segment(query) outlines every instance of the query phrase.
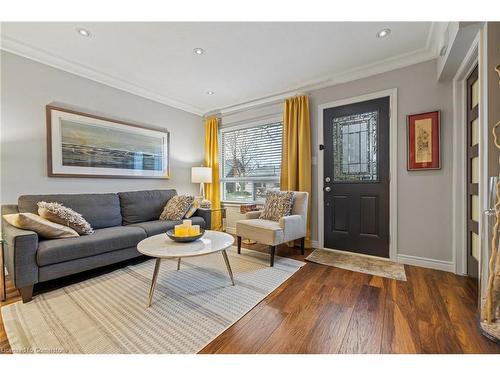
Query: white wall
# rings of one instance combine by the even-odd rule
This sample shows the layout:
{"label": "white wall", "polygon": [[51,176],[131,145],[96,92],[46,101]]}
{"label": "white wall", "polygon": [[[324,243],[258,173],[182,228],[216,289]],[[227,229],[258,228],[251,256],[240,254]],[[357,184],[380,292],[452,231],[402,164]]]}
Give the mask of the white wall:
{"label": "white wall", "polygon": [[[179,193],[197,193],[198,185],[190,183],[190,166],[200,165],[203,159],[203,130],[201,117],[137,96],[98,83],[33,61],[19,56],[1,51],[1,203],[15,203],[20,194],[45,193],[114,192],[122,191],[163,188],[176,188]],[[47,168],[45,106],[52,103],[86,112],[147,125],[170,131],[171,180],[138,179],[64,178],[47,177]]]}

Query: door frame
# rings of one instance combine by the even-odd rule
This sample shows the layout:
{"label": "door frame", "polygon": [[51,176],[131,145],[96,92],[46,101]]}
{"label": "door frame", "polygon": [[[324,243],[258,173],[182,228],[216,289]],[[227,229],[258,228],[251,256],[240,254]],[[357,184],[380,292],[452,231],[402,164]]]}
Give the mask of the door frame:
{"label": "door frame", "polygon": [[[318,105],[317,145],[323,145],[323,111],[328,108],[337,107],[385,97],[390,97],[389,122],[389,135],[390,139],[389,146],[389,176],[390,180],[389,185],[389,233],[390,237],[389,246],[389,259],[396,260],[397,256],[397,170],[397,148],[398,144],[397,139],[397,88],[384,90],[342,99],[327,103]],[[318,175],[317,179],[318,213],[318,237],[319,247],[324,249],[324,197],[323,190],[324,168],[324,151],[318,151]]]}
{"label": "door frame", "polygon": [[[467,245],[467,205],[466,199],[467,189],[466,173],[467,137],[467,118],[466,114],[467,106],[467,79],[476,66],[478,66],[478,76],[480,87],[479,128],[479,200],[480,204],[479,231],[481,237],[483,226],[482,213],[488,203],[484,201],[487,194],[487,172],[484,170],[486,147],[482,147],[488,135],[483,123],[483,85],[482,68],[479,62],[481,35],[480,29],[474,39],[453,80],[453,121],[454,125],[453,130],[453,168],[452,207],[453,211],[452,220],[452,237],[453,259],[456,274],[467,275],[468,250]],[[485,245],[481,241],[481,248]]]}

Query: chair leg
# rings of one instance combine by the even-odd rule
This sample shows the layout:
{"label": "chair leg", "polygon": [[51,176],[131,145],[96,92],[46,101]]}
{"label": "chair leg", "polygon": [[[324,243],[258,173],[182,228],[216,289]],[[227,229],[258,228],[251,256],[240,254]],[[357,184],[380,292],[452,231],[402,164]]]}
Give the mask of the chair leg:
{"label": "chair leg", "polygon": [[19,288],[19,291],[21,295],[23,303],[26,303],[31,301],[32,300],[33,292],[34,285],[30,285],[28,286],[27,286]]}
{"label": "chair leg", "polygon": [[273,267],[274,265],[274,261],[276,249],[276,246],[271,246],[270,251],[270,267]]}
{"label": "chair leg", "polygon": [[241,244],[242,238],[241,236],[237,236],[237,253],[240,254],[241,254]]}
{"label": "chair leg", "polygon": [[304,255],[305,255],[305,237],[302,237],[300,240],[301,254]]}

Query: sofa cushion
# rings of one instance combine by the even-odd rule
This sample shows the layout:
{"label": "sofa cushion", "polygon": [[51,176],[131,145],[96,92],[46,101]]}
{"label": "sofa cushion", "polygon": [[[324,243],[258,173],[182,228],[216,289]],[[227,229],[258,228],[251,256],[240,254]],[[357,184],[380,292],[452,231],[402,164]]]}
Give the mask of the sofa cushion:
{"label": "sofa cushion", "polygon": [[[182,220],[179,221],[161,220],[152,221],[132,224],[130,227],[135,226],[142,228],[146,233],[148,237],[159,234],[164,233],[169,229],[171,229],[176,225],[182,223]],[[190,218],[193,225],[199,225],[204,228],[205,226],[205,220],[201,217],[194,216]]]}
{"label": "sofa cushion", "polygon": [[278,222],[269,220],[259,219],[248,219],[244,220],[240,220],[236,222],[236,234],[241,237],[250,239],[268,245],[277,245],[283,242],[284,238],[284,232]]}
{"label": "sofa cushion", "polygon": [[23,195],[19,197],[18,202],[19,212],[27,212],[38,213],[38,208],[37,203],[41,201],[50,202],[58,202],[68,207],[81,214],[90,224],[95,229],[117,226],[121,225],[122,219],[118,195],[114,193],[106,193],[104,194],[68,194],[34,195]]}
{"label": "sofa cushion", "polygon": [[146,234],[144,230],[138,227],[126,227],[120,226],[95,230],[94,234],[75,238],[69,238],[41,241],[39,243],[37,253],[37,262],[39,266],[43,266],[91,256],[111,251],[123,249],[136,246],[142,240],[146,238]]}
{"label": "sofa cushion", "polygon": [[175,189],[170,189],[166,190],[148,190],[144,191],[122,192],[118,193],[124,225],[155,220],[159,218],[162,211],[167,202],[174,196],[178,195],[177,194]]}

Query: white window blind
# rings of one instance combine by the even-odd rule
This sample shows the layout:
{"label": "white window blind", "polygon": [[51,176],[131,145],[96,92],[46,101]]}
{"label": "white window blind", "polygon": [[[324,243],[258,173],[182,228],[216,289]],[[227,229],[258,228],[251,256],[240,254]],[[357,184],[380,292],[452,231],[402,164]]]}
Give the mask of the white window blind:
{"label": "white window blind", "polygon": [[221,174],[221,200],[228,202],[256,202],[264,200],[266,192],[270,189],[279,188],[280,173],[282,152],[282,122],[274,122],[267,124],[235,129],[222,129],[221,134]]}

